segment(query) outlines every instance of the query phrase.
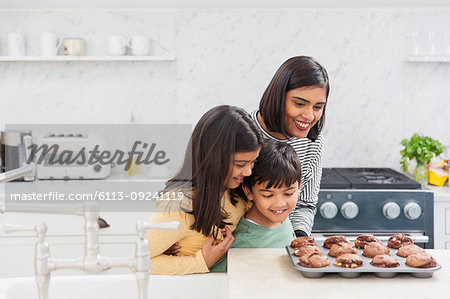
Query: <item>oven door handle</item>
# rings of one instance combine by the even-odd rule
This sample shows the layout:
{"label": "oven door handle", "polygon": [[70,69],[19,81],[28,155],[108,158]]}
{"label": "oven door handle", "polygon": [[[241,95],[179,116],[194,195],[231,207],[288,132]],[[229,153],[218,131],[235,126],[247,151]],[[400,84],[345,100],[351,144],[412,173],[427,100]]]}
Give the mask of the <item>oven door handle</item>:
{"label": "oven door handle", "polygon": [[[412,239],[414,243],[428,243],[429,241],[429,237],[418,233],[405,233],[405,236],[406,235]],[[340,235],[340,233],[330,234],[329,233],[325,234],[318,234],[314,233],[313,232],[312,237],[314,237],[316,241],[320,241],[322,242],[328,237],[334,235]],[[374,234],[376,238],[383,242],[387,242],[391,236],[392,235],[377,235],[376,233]],[[348,240],[354,242],[358,236],[360,234],[356,234],[346,235],[344,232],[343,234],[341,234],[346,236]]]}

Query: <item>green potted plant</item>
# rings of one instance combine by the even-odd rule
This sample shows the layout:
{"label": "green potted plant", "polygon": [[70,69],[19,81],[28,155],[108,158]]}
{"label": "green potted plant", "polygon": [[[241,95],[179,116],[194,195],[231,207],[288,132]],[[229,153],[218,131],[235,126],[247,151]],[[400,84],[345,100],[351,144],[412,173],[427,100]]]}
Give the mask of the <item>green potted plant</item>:
{"label": "green potted plant", "polygon": [[428,175],[427,164],[430,163],[432,157],[435,155],[437,156],[443,152],[444,146],[438,141],[430,137],[426,136],[416,133],[409,139],[403,139],[401,143],[404,147],[400,152],[402,156],[400,162],[402,166],[402,170],[406,172],[409,164],[409,160],[416,159],[417,165],[414,171],[413,176],[414,180],[423,184],[427,184],[428,180]]}

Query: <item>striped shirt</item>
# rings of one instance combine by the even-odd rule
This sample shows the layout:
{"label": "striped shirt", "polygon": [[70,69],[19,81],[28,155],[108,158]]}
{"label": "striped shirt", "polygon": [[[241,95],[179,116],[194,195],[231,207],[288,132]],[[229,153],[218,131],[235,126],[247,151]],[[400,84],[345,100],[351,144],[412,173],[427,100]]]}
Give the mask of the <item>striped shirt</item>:
{"label": "striped shirt", "polygon": [[320,186],[322,171],[323,141],[321,133],[316,141],[312,141],[308,138],[299,138],[293,137],[284,140],[273,137],[264,130],[258,121],[257,116],[258,110],[251,113],[252,120],[253,119],[266,138],[288,143],[292,146],[298,155],[301,162],[302,174],[302,179],[299,197],[296,206],[290,215],[290,220],[295,231],[300,230],[310,235],[314,223],[314,219]]}

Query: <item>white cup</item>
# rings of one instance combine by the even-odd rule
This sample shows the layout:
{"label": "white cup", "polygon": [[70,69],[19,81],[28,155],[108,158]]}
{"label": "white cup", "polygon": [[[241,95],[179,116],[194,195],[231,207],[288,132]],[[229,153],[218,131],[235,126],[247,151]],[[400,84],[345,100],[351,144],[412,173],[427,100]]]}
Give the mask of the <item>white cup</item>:
{"label": "white cup", "polygon": [[43,32],[40,37],[40,41],[41,53],[42,56],[56,56],[58,50],[62,44],[62,39],[58,38],[54,33],[48,32]]}
{"label": "white cup", "polygon": [[7,36],[7,41],[8,55],[11,56],[24,56],[25,54],[25,39],[23,35],[19,33],[8,33]]}
{"label": "white cup", "polygon": [[64,55],[69,56],[83,56],[84,54],[84,40],[81,38],[66,38],[63,40],[64,50]]}
{"label": "white cup", "polygon": [[125,37],[121,36],[110,36],[108,40],[108,51],[110,55],[117,56],[121,56],[126,54],[127,41]]}
{"label": "white cup", "polygon": [[131,54],[137,56],[142,56],[149,55],[150,53],[150,39],[146,36],[134,36],[127,39],[127,45],[131,50]]}

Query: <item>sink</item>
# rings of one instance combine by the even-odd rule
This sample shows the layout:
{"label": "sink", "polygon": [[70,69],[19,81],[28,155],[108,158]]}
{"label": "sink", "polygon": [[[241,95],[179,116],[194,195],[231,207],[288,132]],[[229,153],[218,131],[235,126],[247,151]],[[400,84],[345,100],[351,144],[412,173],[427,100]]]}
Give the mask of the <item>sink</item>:
{"label": "sink", "polygon": [[[138,298],[136,280],[133,274],[126,274],[122,275],[88,275],[56,276],[51,278],[49,290],[49,299],[80,299],[78,298],[89,299],[107,298],[109,299]],[[148,288],[149,292],[148,299],[158,298],[171,299],[169,298],[197,299],[206,298],[223,299],[227,298],[227,277],[226,273],[211,273],[207,274],[198,274],[179,276],[151,275]],[[34,277],[25,277],[21,278],[16,278],[0,279],[0,299],[8,299],[25,298],[29,299],[38,298],[37,290]]]}

